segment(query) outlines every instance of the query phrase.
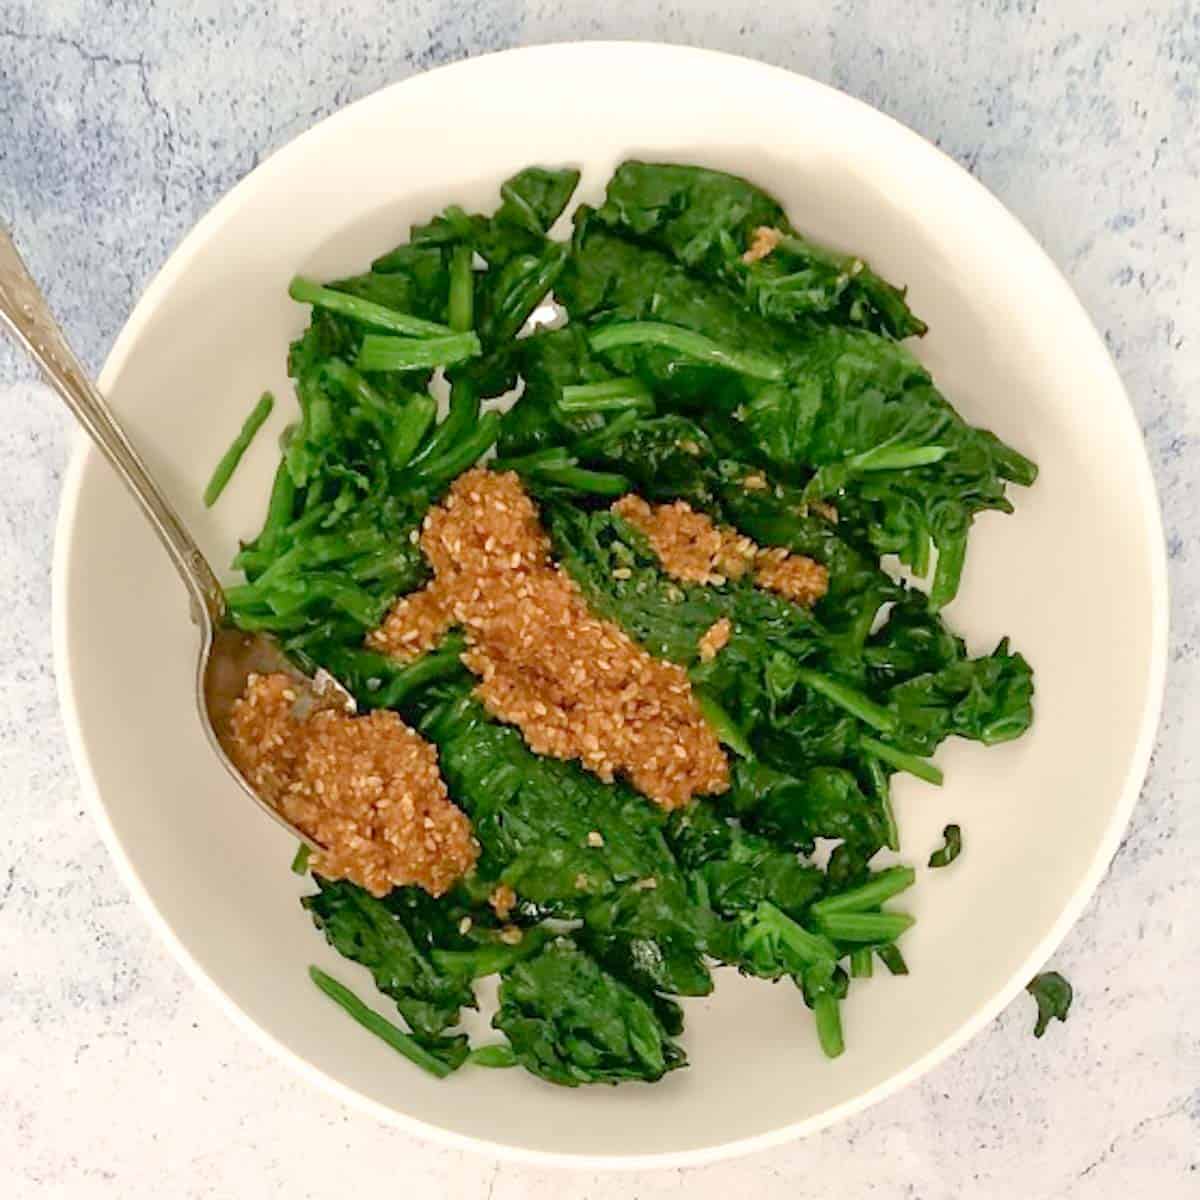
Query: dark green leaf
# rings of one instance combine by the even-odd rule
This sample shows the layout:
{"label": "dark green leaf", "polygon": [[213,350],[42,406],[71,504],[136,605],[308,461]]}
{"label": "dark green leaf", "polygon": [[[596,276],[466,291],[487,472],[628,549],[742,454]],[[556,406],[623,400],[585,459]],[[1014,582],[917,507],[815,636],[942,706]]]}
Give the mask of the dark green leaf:
{"label": "dark green leaf", "polygon": [[1046,972],[1033,977],[1026,989],[1034,998],[1039,1009],[1034,1030],[1035,1037],[1042,1037],[1052,1019],[1066,1022],[1073,999],[1073,987],[1059,972]]}

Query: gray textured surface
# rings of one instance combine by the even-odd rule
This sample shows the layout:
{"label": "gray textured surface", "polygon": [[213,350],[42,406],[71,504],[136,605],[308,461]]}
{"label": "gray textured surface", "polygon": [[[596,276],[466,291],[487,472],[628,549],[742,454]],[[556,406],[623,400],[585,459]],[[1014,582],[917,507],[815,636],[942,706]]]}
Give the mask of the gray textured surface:
{"label": "gray textured surface", "polygon": [[834,83],[912,125],[964,163],[1023,219],[1066,271],[1114,352],[1144,428],[1164,507],[1172,570],[1173,632],[1166,715],[1145,793],[1107,880],[1054,960],[1078,988],[1073,1018],[1037,1044],[1029,1036],[1031,1006],[1024,999],[927,1080],[868,1113],[808,1141],[709,1170],[600,1178],[523,1169],[429,1147],[342,1109],[260,1052],[183,976],[133,906],[82,810],[58,718],[49,652],[49,568],[56,501],[70,438],[66,421],[6,345],[0,345],[0,573],[6,581],[0,662],[0,1188],[7,1197],[339,1196],[381,1186],[408,1197],[710,1196],[991,1198],[1200,1195],[1200,964],[1195,915],[1200,886],[1200,754],[1200,504],[1194,475],[1200,426],[1197,294],[1200,289],[1200,8],[1186,0],[942,1],[899,8],[888,0],[636,3],[621,6],[538,0],[414,0],[0,0],[0,206],[87,361],[97,367],[143,285],[198,215],[263,156],[339,105],[430,65],[506,45],[584,37],[632,37],[692,42],[760,57]]}

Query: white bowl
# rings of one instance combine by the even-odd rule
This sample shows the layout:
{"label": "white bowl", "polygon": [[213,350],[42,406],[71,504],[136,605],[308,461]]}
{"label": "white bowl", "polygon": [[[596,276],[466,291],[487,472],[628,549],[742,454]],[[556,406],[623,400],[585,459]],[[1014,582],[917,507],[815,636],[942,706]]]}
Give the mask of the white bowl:
{"label": "white bowl", "polygon": [[[308,315],[285,296],[289,277],[355,272],[448,201],[489,208],[502,178],[530,162],[583,166],[583,197],[597,197],[612,167],[628,155],[702,163],[743,173],[778,194],[802,230],[865,255],[890,279],[910,285],[910,301],[932,330],[916,350],[961,412],[1036,459],[1042,472],[1034,489],[1014,489],[1015,516],[985,515],[975,525],[961,594],[948,616],[978,653],[1009,633],[1037,670],[1037,721],[1027,737],[995,750],[954,742],[938,755],[948,780],[940,791],[907,778],[896,787],[904,856],[921,866],[948,821],[962,824],[966,850],[951,870],[924,873],[904,904],[920,918],[903,946],[913,974],[856,985],[845,1007],[846,1055],[825,1062],[797,992],[720,972],[714,997],[687,1002],[690,1067],[657,1085],[561,1091],[518,1071],[465,1070],[443,1083],[421,1074],[356,1026],[310,985],[304,970],[315,961],[372,996],[365,972],[335,957],[300,908],[288,837],[247,803],[212,756],[193,710],[194,641],[183,593],[158,545],[105,464],[89,449],[75,458],[65,490],[55,565],[55,644],[70,741],[95,814],[135,894],[179,958],[262,1041],[304,1074],[380,1117],[459,1146],[590,1167],[693,1163],[778,1142],[857,1111],[918,1077],[990,1021],[1040,967],[1082,909],[1116,848],[1146,769],[1163,687],[1167,602],[1160,518],[1140,433],[1108,353],[1066,283],[1026,231],[977,182],[917,135],[831,88],[762,64],[695,50],[651,45],[583,44],[521,50],[460,63],[388,88],[324,121],[252,172],[188,236],[138,304],[101,374],[104,390],[215,564],[224,564],[260,521],[277,452],[274,436],[290,418],[285,349]],[[257,393],[269,386],[283,401],[215,511],[202,510],[202,484]]]}

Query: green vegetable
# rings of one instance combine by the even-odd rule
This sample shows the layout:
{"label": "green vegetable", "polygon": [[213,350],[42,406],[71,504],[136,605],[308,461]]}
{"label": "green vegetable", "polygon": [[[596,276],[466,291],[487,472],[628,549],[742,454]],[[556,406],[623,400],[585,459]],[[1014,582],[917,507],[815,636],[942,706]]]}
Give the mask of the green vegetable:
{"label": "green vegetable", "polygon": [[315,966],[310,966],[309,974],[314,984],[359,1024],[378,1037],[418,1066],[439,1078],[443,1078],[450,1074],[458,1064],[452,1065],[429,1051],[418,1040],[407,1034],[368,1007],[346,987]]}
{"label": "green vegetable", "polygon": [[[884,281],[855,256],[840,255],[809,242],[794,231],[782,209],[767,193],[738,177],[703,168],[629,161],[620,166],[607,187],[606,201],[597,216],[607,224],[665,250],[680,263],[743,290],[748,303],[766,317],[790,322],[814,315],[887,333],[898,339],[925,332],[925,325],[908,310],[903,292]],[[784,234],[770,255],[758,262],[746,263],[743,256],[761,227]]]}
{"label": "green vegetable", "polygon": [[878,944],[894,940],[914,924],[914,918],[905,913],[881,912],[836,912],[825,915],[816,915],[815,920],[819,929],[836,941]]}
{"label": "green vegetable", "polygon": [[845,1051],[840,1012],[840,1001],[845,993],[845,978],[831,962],[821,962],[810,967],[805,971],[800,981],[805,1000],[813,1010],[818,1039],[824,1053],[831,1059],[839,1056]]}
{"label": "green vegetable", "polygon": [[415,469],[419,477],[430,484],[440,484],[450,480],[473,465],[496,442],[499,432],[500,416],[494,412],[487,412],[455,444]]}
{"label": "green vegetable", "polygon": [[567,1086],[635,1080],[653,1081],[687,1063],[683,1050],[671,1039],[649,1003],[605,971],[566,937],[550,943],[537,957],[518,964],[502,980],[499,993],[500,1007],[492,1024],[507,1036],[517,1060],[529,1071],[549,1081]]}
{"label": "green vegetable", "polygon": [[[246,583],[227,589],[232,620],[242,629],[272,631],[303,670],[329,669],[367,710],[393,709],[434,744],[450,795],[469,817],[481,850],[475,869],[440,898],[406,886],[379,900],[348,882],[321,880],[303,903],[338,953],[367,967],[412,1031],[397,1030],[328,978],[330,995],[404,1053],[441,1075],[461,1065],[522,1066],[557,1084],[656,1079],[683,1063],[684,997],[708,995],[718,967],[795,984],[827,1056],[844,1051],[840,1003],[878,957],[893,975],[909,971],[896,943],[913,918],[881,907],[913,883],[910,867],[871,868],[878,851],[901,845],[889,794],[894,771],[941,783],[932,755],[949,735],[992,744],[1020,735],[1032,721],[1032,670],[1006,643],[975,660],[939,613],[956,591],[975,512],[1010,509],[1007,484],[1032,484],[1037,468],[1014,449],[962,420],[900,340],[925,330],[899,291],[857,259],[816,246],[796,231],[774,199],[747,181],[700,168],[625,163],[597,212],[580,205],[569,244],[549,237],[578,184],[578,172],[532,167],[504,182],[493,214],[447,206],[362,274],[325,284],[297,278],[290,293],[311,308],[311,322],[287,354],[297,399],[260,531],[236,555]],[[519,730],[489,717],[461,660],[467,635],[453,628],[437,649],[404,664],[363,646],[395,601],[429,579],[418,536],[430,505],[495,446],[497,468],[517,471],[538,506],[555,555],[596,614],[613,621],[648,652],[686,668],[699,711],[728,751],[730,789],[667,814],[625,784],[531,752]],[[808,609],[757,586],[750,574],[707,587],[670,578],[644,535],[610,510],[611,499],[632,490],[653,502],[684,502],[758,543],[815,559],[829,574],[826,594]],[[499,976],[501,1042],[471,1049],[456,1028],[480,978]],[[929,595],[894,580],[880,564],[891,553],[929,581]],[[718,654],[701,659],[700,639],[722,619],[732,634]],[[540,328],[550,294],[568,313],[565,328]],[[517,893],[502,923],[488,899],[501,883]],[[429,389],[438,370],[451,390],[444,420]],[[954,856],[950,828],[931,865]]]}
{"label": "green vegetable", "polygon": [[907,975],[909,971],[905,960],[898,947],[891,945],[885,945],[875,948],[878,955],[892,975]]}
{"label": "green vegetable", "polygon": [[822,900],[813,905],[813,912],[819,919],[838,914],[865,912],[877,908],[883,903],[912,886],[915,881],[915,871],[908,867],[894,867],[875,874],[867,883]]}
{"label": "green vegetable", "polygon": [[619,378],[607,381],[563,386],[558,404],[564,413],[580,412],[624,411],[629,409],[653,411],[653,397],[649,389],[635,379]]}
{"label": "green vegetable", "polygon": [[772,904],[764,901],[742,916],[740,938],[738,944],[738,965],[748,972],[769,978],[776,978],[785,974],[802,977],[806,969],[824,963],[835,964],[839,956],[837,948],[831,940],[818,932],[811,932]]}
{"label": "green vegetable", "polygon": [[579,182],[580,172],[574,169],[548,170],[538,166],[524,169],[501,186],[502,205],[496,216],[496,222],[522,226],[535,234],[545,235],[565,209]]}
{"label": "green vegetable", "polygon": [[620,496],[629,490],[629,481],[623,476],[615,473],[590,471],[569,465],[543,464],[533,469],[538,480],[571,491],[600,496]]}
{"label": "green vegetable", "polygon": [[274,398],[270,392],[264,392],[244,423],[238,435],[222,457],[214,471],[203,493],[205,507],[212,507],[221,495],[258,431],[268,418],[274,406]]}
{"label": "green vegetable", "polygon": [[478,355],[481,351],[479,339],[473,332],[417,339],[406,339],[370,334],[364,337],[356,365],[362,371],[411,371],[452,364]]}
{"label": "green vegetable", "polygon": [[1051,971],[1039,974],[1031,980],[1026,989],[1035,999],[1038,1009],[1038,1013],[1034,1031],[1035,1038],[1042,1037],[1052,1019],[1066,1022],[1073,999],[1073,987],[1060,973]]}
{"label": "green vegetable", "polygon": [[310,846],[306,843],[300,843],[295,854],[291,864],[292,873],[302,876],[307,873],[310,850]]}
{"label": "green vegetable", "polygon": [[653,322],[629,322],[602,326],[590,338],[592,350],[600,354],[623,347],[649,346],[662,348],[698,362],[721,367],[752,378],[773,381],[781,380],[786,372],[784,363],[747,350],[726,346],[684,328]]}
{"label": "green vegetable", "polygon": [[859,743],[864,750],[896,769],[906,771],[932,784],[940,786],[945,778],[937,766],[925,759],[898,749],[869,736],[862,736]]}
{"label": "green vegetable", "polygon": [[960,855],[962,848],[961,828],[956,824],[950,824],[943,829],[944,846],[932,852],[928,862],[929,868],[939,868],[947,866]]}
{"label": "green vegetable", "polygon": [[457,332],[466,332],[472,330],[474,323],[474,275],[472,263],[473,253],[469,245],[463,244],[454,247],[451,259],[450,276],[450,291],[448,300],[450,329]]}
{"label": "green vegetable", "polygon": [[[672,814],[666,833],[669,844],[685,874],[692,893],[703,900],[703,905],[722,917],[736,919],[744,912],[755,911],[764,900],[793,919],[801,919],[824,888],[825,878],[821,871],[799,859],[797,855],[767,838],[749,832],[737,822],[720,817],[707,805],[695,805]],[[723,935],[718,932],[712,935],[719,940]]]}
{"label": "green vegetable", "polygon": [[475,1048],[467,1055],[466,1062],[478,1066],[493,1069],[504,1069],[518,1065],[518,1059],[511,1046],[504,1043],[492,1043]]}
{"label": "green vegetable", "polygon": [[475,429],[480,417],[480,397],[472,381],[468,379],[458,379],[453,382],[447,415],[432,435],[426,441],[419,455],[410,464],[415,469],[452,451]]}
{"label": "green vegetable", "polygon": [[470,980],[482,978],[508,970],[514,964],[537,953],[552,935],[544,926],[537,926],[523,932],[519,941],[485,941],[467,950],[434,949],[431,957],[437,966],[448,973]]}
{"label": "green vegetable", "polygon": [[460,668],[459,678],[427,688],[407,710],[419,723],[420,731],[438,747],[441,770],[457,803],[468,813],[482,850],[478,870],[485,879],[510,884],[524,901],[553,916],[580,918],[591,903],[639,880],[656,877],[660,885],[679,873],[662,834],[663,815],[629,787],[605,784],[577,765],[532,754],[516,729],[490,721],[471,695],[471,681]]}
{"label": "green vegetable", "polygon": [[385,306],[346,292],[324,287],[298,276],[291,281],[288,292],[292,299],[326,309],[356,322],[395,333],[420,338],[441,338],[451,333],[451,328]]}
{"label": "green vegetable", "polygon": [[393,999],[416,1039],[429,1052],[451,1060],[465,1053],[465,1038],[444,1036],[446,1030],[458,1022],[462,1006],[475,1007],[474,994],[461,976],[440,970],[414,937],[408,913],[400,912],[349,883],[325,881],[318,876],[319,892],[304,898],[304,904],[331,945],[342,955],[370,969],[379,990]]}
{"label": "green vegetable", "polygon": [[1007,482],[1030,484],[1037,474],[1033,464],[989,433],[967,426],[930,382],[925,370],[898,344],[861,329],[808,320],[783,327],[746,310],[732,291],[691,274],[659,252],[612,235],[597,215],[583,208],[578,212],[574,255],[558,289],[573,318],[601,325],[592,337],[619,338],[624,322],[670,323],[726,348],[749,347],[782,368],[747,374],[733,362],[688,355],[670,342],[601,342],[607,362],[622,373],[638,375],[655,390],[656,400],[694,413],[700,406],[732,425],[742,424],[740,450],[798,480],[806,480],[805,495],[811,500],[835,496],[843,522],[878,554],[895,553],[921,575],[927,570],[932,544],[940,551],[931,593],[935,608],[950,602],[957,590],[969,527],[976,512],[986,509],[1012,510],[1004,492]]}

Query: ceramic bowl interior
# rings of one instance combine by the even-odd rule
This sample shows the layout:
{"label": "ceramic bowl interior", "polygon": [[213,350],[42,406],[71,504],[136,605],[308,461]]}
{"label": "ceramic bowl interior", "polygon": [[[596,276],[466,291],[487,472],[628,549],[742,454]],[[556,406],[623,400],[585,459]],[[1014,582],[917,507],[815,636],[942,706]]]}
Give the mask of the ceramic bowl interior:
{"label": "ceramic bowl interior", "polygon": [[[924,873],[905,903],[919,922],[904,944],[912,975],[856,985],[845,1007],[846,1055],[825,1062],[797,991],[720,973],[713,997],[687,1003],[690,1067],[657,1084],[561,1091],[518,1071],[467,1070],[442,1083],[415,1070],[343,1016],[305,977],[316,962],[371,995],[365,973],[335,957],[300,908],[288,837],[247,803],[210,753],[193,709],[194,639],[183,592],[151,534],[103,462],[89,450],[74,461],[63,507],[56,562],[56,648],[70,738],[95,811],[134,890],[178,955],[265,1042],[299,1069],[382,1116],[465,1146],[579,1164],[692,1163],[814,1129],[911,1081],[991,1019],[1042,963],[1089,896],[1118,842],[1144,773],[1157,714],[1165,646],[1165,574],[1158,510],[1138,428],[1106,350],[1067,285],[1029,235],[982,187],[919,137],[839,92],[762,64],[698,51],[645,45],[594,44],[527,49],[461,63],[389,88],[323,122],[262,165],[195,228],[138,305],[102,374],[107,394],[214,563],[224,565],[261,520],[280,431],[294,410],[284,353],[308,315],[285,295],[294,272],[326,277],[359,270],[447,202],[491,208],[501,179],[529,162],[582,166],[584,198],[597,198],[611,169],[628,155],[700,163],[744,173],[781,197],[797,225],[823,241],[860,252],[889,278],[903,283],[931,330],[916,350],[961,412],[1035,458],[1043,473],[1034,489],[1015,492],[1016,514],[977,520],[961,594],[947,615],[978,653],[1008,634],[1037,670],[1037,721],[1028,737],[995,750],[953,742],[938,755],[947,779],[941,790],[903,777],[896,799],[905,857],[922,864],[948,821],[962,825],[967,850],[952,870]],[[206,513],[199,500],[206,477],[256,396],[270,387],[282,401],[217,508]]]}

